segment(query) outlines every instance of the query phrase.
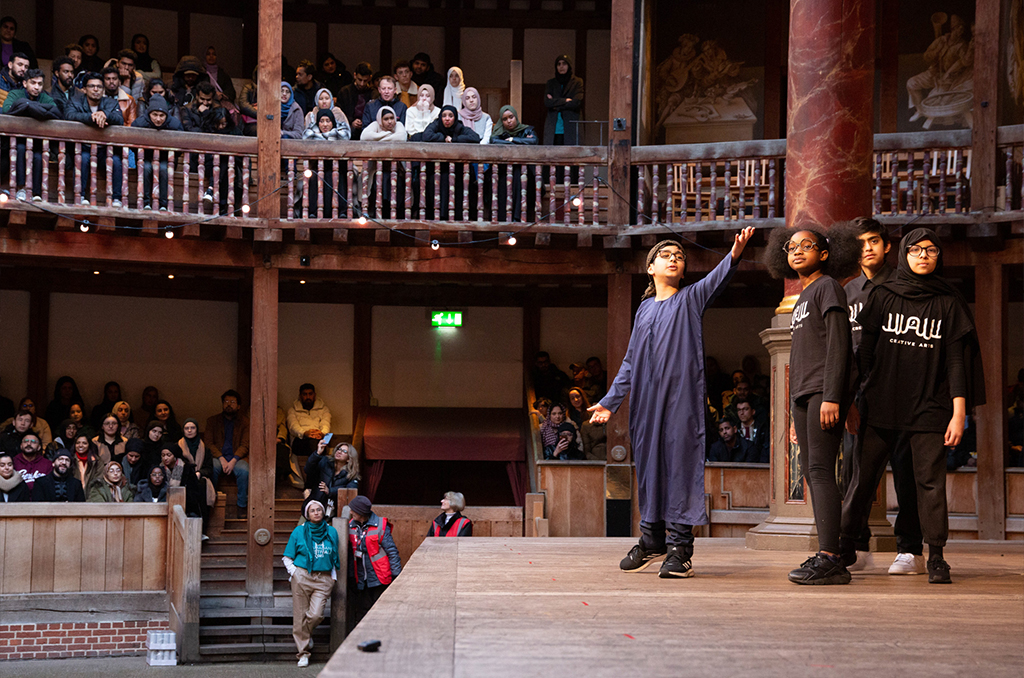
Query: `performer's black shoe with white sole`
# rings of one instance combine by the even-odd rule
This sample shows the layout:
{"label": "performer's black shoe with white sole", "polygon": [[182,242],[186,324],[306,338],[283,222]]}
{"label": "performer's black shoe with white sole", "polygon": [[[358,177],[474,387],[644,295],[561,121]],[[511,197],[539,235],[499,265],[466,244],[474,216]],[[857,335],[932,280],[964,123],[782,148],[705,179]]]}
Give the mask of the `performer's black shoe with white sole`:
{"label": "performer's black shoe with white sole", "polygon": [[649,550],[644,547],[642,543],[639,543],[631,549],[627,555],[620,563],[621,570],[628,572],[639,572],[655,561],[660,559],[666,555],[666,551],[664,548],[660,549]]}
{"label": "performer's black shoe with white sole", "polygon": [[688,557],[684,562],[680,547],[670,546],[666,557],[660,569],[659,574],[659,578],[688,578],[693,577],[695,573],[693,569],[691,560]]}
{"label": "performer's black shoe with white sole", "polygon": [[808,559],[798,568],[790,572],[788,577],[791,582],[804,585],[836,585],[849,584],[851,580],[851,574],[839,559],[834,560],[823,554],[819,553]]}

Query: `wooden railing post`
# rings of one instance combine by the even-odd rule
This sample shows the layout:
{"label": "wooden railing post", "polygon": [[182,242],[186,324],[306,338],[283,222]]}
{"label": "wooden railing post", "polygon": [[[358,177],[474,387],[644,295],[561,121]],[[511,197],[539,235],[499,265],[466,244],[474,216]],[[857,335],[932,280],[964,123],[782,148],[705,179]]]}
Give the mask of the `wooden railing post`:
{"label": "wooden railing post", "polygon": [[199,613],[201,578],[201,554],[202,518],[188,518],[185,512],[186,490],[182,487],[173,487],[168,490],[168,546],[167,569],[168,616],[171,628],[175,631],[179,660],[183,663],[191,663],[199,660]]}
{"label": "wooden railing post", "polygon": [[339,539],[338,549],[342,571],[337,573],[337,579],[334,584],[331,597],[330,632],[330,649],[332,653],[341,645],[347,635],[348,629],[348,572],[349,564],[348,541],[348,526],[350,515],[350,510],[347,505],[343,505],[337,515],[332,521],[332,525],[337,531]]}

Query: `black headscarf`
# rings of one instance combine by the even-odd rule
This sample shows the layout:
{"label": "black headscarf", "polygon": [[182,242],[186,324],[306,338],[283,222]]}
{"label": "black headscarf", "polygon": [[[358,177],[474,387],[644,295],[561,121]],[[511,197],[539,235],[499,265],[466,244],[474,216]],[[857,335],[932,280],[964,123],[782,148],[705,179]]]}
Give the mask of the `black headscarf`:
{"label": "black headscarf", "polygon": [[[958,335],[944,337],[949,342],[962,340],[964,352],[963,359],[966,378],[968,413],[973,406],[985,404],[986,398],[980,344],[973,315],[964,297],[957,288],[940,275],[943,268],[943,258],[941,242],[935,231],[925,228],[917,228],[905,235],[900,242],[896,276],[878,286],[908,300],[924,300],[939,296],[952,297],[967,320],[962,331]],[[920,275],[912,271],[908,262],[909,250],[911,246],[926,240],[931,241],[939,250],[935,271],[927,275]]]}
{"label": "black headscarf", "polygon": [[[555,59],[555,78],[560,84],[564,85],[568,83],[573,76],[573,67],[568,55],[561,55]],[[565,61],[568,66],[566,74],[560,74],[557,70],[557,65],[559,61]]]}
{"label": "black headscarf", "polygon": [[[140,33],[134,35],[130,44],[131,49],[136,52],[136,56],[135,65],[137,70],[149,72],[153,70],[152,65],[153,59],[149,52],[150,46],[150,41],[146,35]],[[135,41],[140,37],[146,40],[146,52],[141,52],[135,49]]]}
{"label": "black headscarf", "polygon": [[[458,110],[453,105],[445,105],[441,110],[438,116],[440,131],[443,131],[446,135],[455,136],[461,134],[464,125],[461,121]],[[441,114],[446,110],[451,111],[455,117],[453,125],[447,128],[441,120]]]}

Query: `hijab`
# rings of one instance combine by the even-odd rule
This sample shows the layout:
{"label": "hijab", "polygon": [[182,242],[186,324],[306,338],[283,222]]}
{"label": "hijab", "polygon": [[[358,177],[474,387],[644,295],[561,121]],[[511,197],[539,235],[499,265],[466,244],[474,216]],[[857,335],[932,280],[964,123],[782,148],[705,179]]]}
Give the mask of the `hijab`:
{"label": "hijab", "polygon": [[[419,85],[416,103],[414,107],[420,111],[428,114],[433,111],[434,107],[433,102],[435,95],[433,87],[428,84]],[[430,98],[428,101],[424,102],[419,99],[419,95],[425,91],[430,92]]]}
{"label": "hijab", "polygon": [[[465,89],[465,84],[462,70],[458,67],[451,67],[448,71],[448,75],[446,79],[443,104],[455,106],[457,104],[461,105],[463,93]],[[450,76],[454,71],[458,74],[460,82],[458,86],[452,86],[450,82]]]}
{"label": "hijab", "polygon": [[[529,127],[522,123],[516,110],[512,105],[505,105],[501,107],[499,114],[499,123],[495,126],[492,134],[492,138],[507,138],[503,135],[510,137],[514,137]],[[511,111],[515,117],[517,124],[515,128],[511,131],[506,129],[502,121],[503,114],[507,111]]]}
{"label": "hijab", "polygon": [[183,452],[187,450],[197,468],[200,468],[203,462],[205,454],[205,447],[199,433],[199,425],[197,420],[193,418],[187,418],[183,425],[183,429],[190,423],[194,424],[197,430],[194,438],[189,438],[183,434],[182,438],[179,442],[179,446]]}
{"label": "hijab", "polygon": [[[140,33],[134,35],[130,44],[132,50],[136,52],[135,66],[136,70],[147,72],[154,70],[152,66],[153,59],[149,52],[150,46],[150,41],[146,35]],[[140,37],[146,40],[146,52],[141,52],[135,49],[135,41]]]}
{"label": "hijab", "polygon": [[329,108],[324,109],[318,109],[317,117],[316,122],[316,127],[319,132],[319,124],[320,120],[325,118],[329,119],[332,123],[332,129],[335,129],[337,126],[337,120],[336,120],[332,110]]}
{"label": "hijab", "polygon": [[322,93],[327,93],[328,97],[330,98],[330,102],[327,108],[332,110],[334,106],[334,96],[332,92],[327,87],[323,87],[318,89],[313,100],[315,108],[320,108],[319,100]]}
{"label": "hijab", "polygon": [[[445,105],[441,110],[437,119],[439,123],[439,131],[443,133],[447,136],[456,136],[462,131],[463,125],[459,118],[458,110],[452,105]],[[451,111],[454,115],[454,120],[451,127],[446,127],[443,122],[442,115],[445,110]]]}
{"label": "hijab", "polygon": [[[459,112],[460,117],[465,124],[472,127],[475,123],[483,118],[484,114],[482,107],[482,103],[479,92],[475,87],[470,87],[465,89],[462,95],[462,107]],[[466,95],[472,92],[477,95],[477,109],[471,110],[466,106],[465,101]]]}
{"label": "hijab", "polygon": [[282,80],[280,87],[287,87],[289,94],[288,101],[282,100],[281,105],[281,113],[282,119],[286,119],[290,112],[292,104],[294,101],[294,95],[293,90],[290,84]]}
{"label": "hijab", "polygon": [[123,474],[123,469],[121,480],[116,484],[111,481],[108,476],[110,470],[113,466],[117,466],[120,470],[120,463],[111,461],[106,464],[102,478],[104,482],[110,490],[114,501],[119,503],[124,501],[123,489],[127,484],[127,479]]}
{"label": "hijab", "polygon": [[396,119],[396,125],[395,130],[397,130],[397,126],[398,122],[396,113],[392,107],[387,105],[383,105],[378,111],[376,117],[376,122],[379,130],[384,131],[382,122],[383,116],[386,112],[390,112]]}
{"label": "hijab", "polygon": [[[73,446],[74,440],[80,430],[81,430],[78,424],[72,419],[66,419],[60,423],[59,431],[54,432],[59,435],[55,435],[54,439],[60,439],[64,447],[67,448]],[[67,428],[73,425],[76,427],[76,435],[70,440],[65,440]]]}
{"label": "hijab", "polygon": [[[554,79],[564,86],[566,84],[573,78],[573,70],[571,62],[568,55],[562,55],[557,57],[555,63],[555,77]],[[557,66],[559,61],[565,61],[568,66],[567,72],[563,75],[558,73]]]}

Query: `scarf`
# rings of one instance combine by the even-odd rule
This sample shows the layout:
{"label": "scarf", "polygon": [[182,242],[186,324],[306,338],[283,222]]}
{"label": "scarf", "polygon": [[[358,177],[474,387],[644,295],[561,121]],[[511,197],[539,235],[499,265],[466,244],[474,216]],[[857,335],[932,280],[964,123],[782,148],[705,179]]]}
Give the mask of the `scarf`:
{"label": "scarf", "polygon": [[321,108],[319,101],[320,99],[321,93],[326,93],[330,99],[330,102],[327,109],[331,109],[335,106],[333,93],[326,87],[322,87],[317,91],[313,100],[314,106],[314,110]]}
{"label": "scarf", "polygon": [[[312,499],[306,506],[303,512],[307,520],[304,524],[304,536],[311,567],[315,551],[313,544],[324,542],[328,537],[328,532],[326,520],[326,510],[320,502]],[[325,512],[324,517],[321,521],[314,523],[308,519],[308,508],[314,504],[318,505]]]}
{"label": "scarf", "polygon": [[[985,404],[986,398],[980,342],[973,315],[963,295],[947,280],[940,275],[943,267],[941,241],[935,232],[926,228],[917,228],[905,235],[900,243],[896,276],[874,288],[872,294],[880,287],[908,300],[924,300],[939,296],[951,296],[969,321],[970,328],[964,335],[945,337],[950,341],[963,340],[963,360],[967,384],[967,411],[970,412],[972,407]],[[913,272],[908,262],[910,246],[929,239],[939,250],[935,271],[928,275],[920,275]]]}
{"label": "scarf", "polygon": [[110,481],[108,477],[108,472],[112,465],[117,465],[118,462],[111,461],[106,466],[103,477],[103,481],[110,490],[113,500],[119,503],[124,502],[123,487],[127,484],[127,480],[123,475],[120,481],[116,484]]}
{"label": "scarf", "polygon": [[11,478],[7,479],[0,477],[0,491],[10,494],[18,485],[24,482],[24,478],[20,472],[16,471]]}
{"label": "scarf", "polygon": [[176,459],[172,468],[164,467],[165,477],[165,484],[169,487],[177,487],[181,486],[185,465],[184,461],[180,459]]}
{"label": "scarf", "polygon": [[221,86],[217,81],[219,70],[217,65],[211,65],[207,63],[203,63],[211,83],[217,91],[223,93]]}
{"label": "scarf", "polygon": [[[511,105],[505,105],[500,109],[499,116],[499,124],[492,133],[492,138],[508,138],[516,136],[529,127],[521,122],[518,113]],[[506,111],[511,111],[515,117],[517,124],[513,130],[507,130],[501,122],[503,116]]]}
{"label": "scarf", "polygon": [[190,439],[184,436],[179,442],[179,446],[183,454],[190,456],[197,469],[201,468],[205,457],[205,446],[198,433],[198,422],[194,419],[190,418],[185,420],[185,425],[191,422],[197,425],[197,433],[195,437]]}
{"label": "scarf", "polygon": [[[462,97],[465,87],[463,72],[459,67],[451,67],[448,72],[448,79],[446,79],[443,104],[452,106],[461,105]],[[457,73],[460,81],[458,86],[452,86],[450,83],[450,77],[453,72]]]}
{"label": "scarf", "polygon": [[[396,119],[396,131],[397,129],[397,116],[394,110],[391,106],[385,105],[378,110],[376,117],[376,122],[378,126],[379,131],[384,131],[382,123],[382,119],[385,112],[390,112]],[[395,132],[393,130],[391,133]]]}
{"label": "scarf", "polygon": [[[569,59],[568,55],[561,55],[556,59],[555,66],[555,78],[563,87],[573,78],[573,71],[571,62]],[[565,75],[559,74],[557,70],[557,65],[559,61],[565,61],[568,67],[567,71]]]}
{"label": "scarf", "polygon": [[[482,119],[484,112],[482,108],[482,103],[480,99],[480,95],[477,89],[473,87],[470,87],[465,89],[462,95],[462,107],[459,112],[459,114],[464,124],[473,127],[474,123]],[[469,110],[465,103],[466,96],[471,92],[477,95],[477,109]]]}
{"label": "scarf", "polygon": [[286,82],[282,81],[280,87],[288,87],[289,94],[288,101],[282,100],[281,105],[282,124],[290,112],[292,103],[294,102],[294,96],[292,86]]}
{"label": "scarf", "polygon": [[[424,113],[430,113],[434,108],[433,102],[435,95],[433,87],[428,84],[419,85],[418,95],[415,106],[415,108]],[[419,96],[424,91],[429,92],[430,96],[429,100],[425,101],[421,100]]]}

